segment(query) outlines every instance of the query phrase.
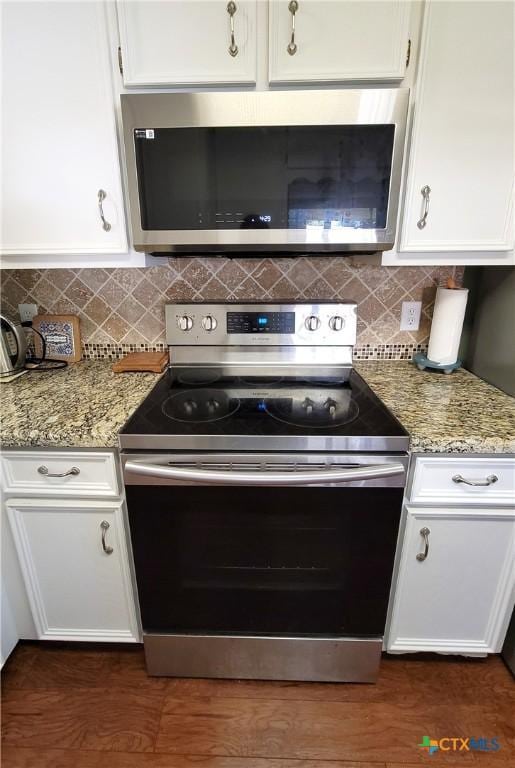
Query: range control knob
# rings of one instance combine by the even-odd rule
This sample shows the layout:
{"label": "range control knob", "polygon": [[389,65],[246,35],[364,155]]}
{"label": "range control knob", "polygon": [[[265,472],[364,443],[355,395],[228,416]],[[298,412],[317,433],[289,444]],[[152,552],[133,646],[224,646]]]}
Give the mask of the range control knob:
{"label": "range control knob", "polygon": [[324,405],[326,409],[333,420],[336,416],[337,408],[337,404],[332,398],[328,398]]}
{"label": "range control knob", "polygon": [[310,398],[306,397],[302,403],[302,406],[308,416],[312,416],[313,410],[314,403]]}
{"label": "range control knob", "polygon": [[178,317],[177,320],[178,327],[183,331],[188,331],[192,329],[193,325],[193,320],[190,316],[184,315]]}
{"label": "range control knob", "polygon": [[306,318],[305,323],[305,327],[310,331],[315,331],[319,329],[321,322],[319,318],[315,315],[311,315]]}
{"label": "range control knob", "polygon": [[215,317],[211,315],[206,315],[202,320],[202,328],[208,332],[214,331],[218,325],[217,321]]}
{"label": "range control knob", "polygon": [[215,399],[211,399],[206,402],[207,409],[210,415],[214,414],[218,411],[220,407],[220,403]]}
{"label": "range control knob", "polygon": [[345,321],[343,317],[337,315],[331,317],[329,321],[329,327],[334,331],[341,331],[345,325]]}

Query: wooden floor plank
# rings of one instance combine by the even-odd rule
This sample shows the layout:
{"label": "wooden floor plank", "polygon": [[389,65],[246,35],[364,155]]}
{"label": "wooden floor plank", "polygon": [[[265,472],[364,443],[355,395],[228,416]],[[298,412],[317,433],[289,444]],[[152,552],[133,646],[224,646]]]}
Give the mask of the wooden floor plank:
{"label": "wooden floor plank", "polygon": [[81,748],[97,750],[152,751],[158,731],[163,700],[163,691],[135,691],[100,688],[79,688],[72,690],[11,690],[5,694],[2,712],[2,734],[4,743],[8,745]]}
{"label": "wooden floor plank", "polygon": [[79,750],[51,749],[41,749],[21,747],[6,747],[2,754],[2,768],[385,768],[385,763],[363,763],[335,761],[334,762],[318,761],[276,760],[245,758],[193,756],[147,753],[107,752],[99,752]]}
{"label": "wooden floor plank", "polygon": [[30,663],[20,687],[35,689],[54,689],[62,688],[68,690],[80,688],[92,688],[102,686],[112,670],[115,668],[116,658],[114,653],[91,649],[63,647],[52,643],[31,646]]}
{"label": "wooden floor plank", "polygon": [[[416,709],[409,705],[384,703],[330,702],[265,700],[213,697],[187,700],[166,697],[155,751],[173,753],[281,758],[370,761],[384,762],[388,759],[400,762],[423,760],[427,757],[416,748],[423,734],[460,732],[460,723],[463,715],[456,706],[439,707],[434,705]],[[463,755],[463,763],[470,762],[473,755]]]}
{"label": "wooden floor plank", "polygon": [[[148,677],[141,648],[100,647],[66,644],[20,643],[2,671],[2,768],[386,768],[406,768],[430,764],[515,768],[515,682],[499,656],[481,660],[411,656],[383,659],[377,685],[365,685],[174,679]],[[448,736],[498,738],[502,746],[499,753],[443,754],[431,757],[417,746],[424,734],[436,739]]]}
{"label": "wooden floor plank", "polygon": [[90,752],[73,749],[50,749],[30,747],[14,747],[3,745],[1,762],[2,768],[98,768],[101,752]]}

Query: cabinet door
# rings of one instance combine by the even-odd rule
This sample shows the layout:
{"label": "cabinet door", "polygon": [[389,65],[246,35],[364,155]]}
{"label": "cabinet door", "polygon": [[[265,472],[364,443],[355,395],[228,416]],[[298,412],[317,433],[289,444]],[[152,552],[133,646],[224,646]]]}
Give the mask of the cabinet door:
{"label": "cabinet door", "polygon": [[228,0],[176,0],[169,2],[146,0],[125,0],[117,3],[124,80],[125,86],[160,85],[212,85],[238,83],[256,83],[256,0],[236,0],[232,18],[234,30],[234,56],[229,49],[231,45],[231,17],[228,12]]}
{"label": "cabinet door", "polygon": [[[387,649],[394,652],[423,651],[477,655],[500,651],[513,606],[515,579],[514,565],[515,551],[515,509],[428,509],[408,508],[407,519],[399,571],[393,597],[393,607],[387,645]],[[423,558],[427,541],[427,556]]]}
{"label": "cabinet door", "polygon": [[123,524],[121,503],[14,499],[6,503],[14,540],[37,632],[39,639],[94,641],[138,641],[138,635]]}
{"label": "cabinet door", "polygon": [[[400,251],[500,251],[513,249],[514,92],[513,48],[514,44],[514,4],[510,2],[440,2],[428,0],[426,4],[419,76],[415,94],[415,109]],[[429,201],[425,203],[423,189],[430,188]]]}
{"label": "cabinet door", "polygon": [[295,16],[295,45],[291,48],[293,14],[289,0],[271,0],[269,7],[269,82],[290,82],[364,80],[399,80],[404,77],[408,46],[408,31],[410,4],[401,0],[387,0],[364,2],[360,0],[300,0]]}
{"label": "cabinet door", "polygon": [[[2,156],[2,252],[10,254],[110,254],[127,252],[127,244],[115,122],[114,105],[104,4],[96,2],[28,2],[22,1],[2,4],[2,119],[3,145],[8,149]],[[100,215],[98,195],[100,189],[106,193],[103,208],[108,225],[104,228]]]}

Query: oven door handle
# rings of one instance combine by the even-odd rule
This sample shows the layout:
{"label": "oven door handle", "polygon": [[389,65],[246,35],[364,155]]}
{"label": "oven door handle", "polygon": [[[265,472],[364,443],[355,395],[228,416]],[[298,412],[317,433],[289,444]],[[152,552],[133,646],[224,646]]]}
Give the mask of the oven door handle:
{"label": "oven door handle", "polygon": [[343,469],[290,472],[257,471],[253,472],[213,470],[173,467],[128,460],[125,464],[125,471],[136,475],[209,484],[250,485],[280,486],[335,483],[369,480],[405,474],[405,469],[402,463],[387,463],[379,465],[365,465],[350,469]]}

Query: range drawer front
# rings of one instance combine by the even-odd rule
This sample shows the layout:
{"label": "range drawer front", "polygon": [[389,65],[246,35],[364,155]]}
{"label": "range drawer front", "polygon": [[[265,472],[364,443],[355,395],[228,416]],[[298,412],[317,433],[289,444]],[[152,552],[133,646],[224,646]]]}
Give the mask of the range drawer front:
{"label": "range drawer front", "polygon": [[515,505],[515,458],[491,457],[452,457],[448,456],[426,457],[417,457],[409,497],[411,503],[429,504],[434,503],[491,505]]}
{"label": "range drawer front", "polygon": [[96,496],[117,497],[120,493],[117,476],[115,458],[113,452],[83,452],[63,451],[57,452],[5,451],[1,459],[3,482],[5,493],[44,496]]}

